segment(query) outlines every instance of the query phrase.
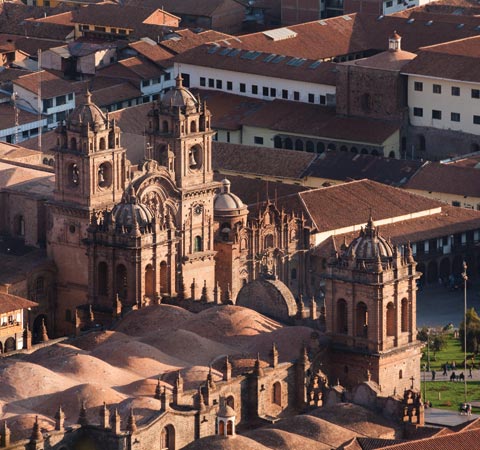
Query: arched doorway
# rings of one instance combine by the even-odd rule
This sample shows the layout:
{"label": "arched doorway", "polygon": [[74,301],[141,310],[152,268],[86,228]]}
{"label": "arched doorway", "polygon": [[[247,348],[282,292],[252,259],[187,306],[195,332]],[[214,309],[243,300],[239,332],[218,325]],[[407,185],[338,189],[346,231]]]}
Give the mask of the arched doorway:
{"label": "arched doorway", "polygon": [[284,148],[287,149],[293,149],[293,144],[292,139],[288,138],[286,138],[284,142]]}
{"label": "arched doorway", "polygon": [[168,425],[163,428],[163,429],[161,433],[161,442],[160,446],[161,450],[175,450],[175,430],[173,426],[172,425]]}
{"label": "arched doorway", "polygon": [[446,257],[441,260],[440,265],[440,276],[444,282],[447,280],[451,272],[451,270],[450,261],[448,257]]}
{"label": "arched doorway", "polygon": [[438,267],[436,261],[431,261],[428,263],[427,276],[427,282],[430,283],[434,283],[439,280],[438,279]]}
{"label": "arched doorway", "polygon": [[42,321],[44,323],[48,333],[49,328],[48,325],[47,317],[45,314],[41,314],[34,319],[32,330],[32,343],[37,343],[41,341],[42,333]]}
{"label": "arched doorway", "polygon": [[145,295],[149,297],[153,297],[155,291],[154,284],[154,275],[153,266],[149,263],[145,268]]}
{"label": "arched doorway", "polygon": [[278,381],[273,384],[272,393],[272,403],[277,405],[280,406],[282,405],[282,390],[281,383]]}
{"label": "arched doorway", "polygon": [[282,148],[282,140],[280,136],[275,136],[274,139],[274,148]]}
{"label": "arched doorway", "polygon": [[233,422],[232,420],[228,420],[227,423],[227,435],[233,435]]}
{"label": "arched doorway", "polygon": [[4,353],[6,353],[11,352],[16,350],[16,342],[14,338],[13,337],[9,337],[5,342],[4,347]]}

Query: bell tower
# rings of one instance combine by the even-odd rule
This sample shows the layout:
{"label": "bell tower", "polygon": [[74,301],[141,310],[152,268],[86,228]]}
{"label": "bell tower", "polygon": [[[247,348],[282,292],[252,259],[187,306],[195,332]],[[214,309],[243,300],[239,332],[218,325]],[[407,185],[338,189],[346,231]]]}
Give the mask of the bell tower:
{"label": "bell tower", "polygon": [[215,284],[214,215],[213,201],[216,190],[220,187],[219,183],[213,181],[212,156],[212,138],[215,133],[211,128],[211,115],[205,104],[182,85],[182,78],[178,74],[175,88],[166,92],[161,100],[155,103],[149,114],[146,134],[148,143],[145,158],[149,160],[154,160],[166,168],[180,195],[180,202],[175,221],[178,230],[181,230],[181,235],[178,266],[181,272],[182,280],[177,279],[177,293],[180,289],[179,283],[183,283],[188,288],[195,283],[197,288],[191,291],[200,292],[202,286],[206,285],[208,294],[212,297]]}
{"label": "bell tower", "polygon": [[88,287],[88,262],[86,252],[85,241],[91,216],[94,211],[103,208],[110,208],[121,199],[127,180],[128,165],[125,151],[120,145],[120,129],[113,120],[109,120],[91,100],[91,95],[87,92],[84,102],[78,105],[68,117],[65,124],[57,128],[57,143],[55,159],[55,180],[54,199],[49,204],[49,222],[47,231],[48,253],[58,267],[57,286],[58,302],[56,314],[56,333],[72,333],[76,307],[86,303]]}
{"label": "bell tower", "polygon": [[371,218],[366,226],[347,248],[343,245],[340,253],[335,251],[329,261],[326,276],[326,295],[327,333],[331,336],[333,356],[333,376],[346,386],[351,386],[370,379],[378,384],[386,395],[412,388],[418,389],[420,385],[420,346],[416,338],[416,281],[420,274],[416,272],[416,265],[409,246],[399,249],[380,235]]}

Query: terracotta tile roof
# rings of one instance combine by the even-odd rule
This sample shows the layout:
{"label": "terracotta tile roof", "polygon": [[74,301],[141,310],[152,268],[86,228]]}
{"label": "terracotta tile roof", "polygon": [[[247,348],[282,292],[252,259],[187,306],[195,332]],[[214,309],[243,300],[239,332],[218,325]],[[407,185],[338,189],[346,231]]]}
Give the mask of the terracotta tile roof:
{"label": "terracotta tile roof", "polygon": [[338,151],[328,151],[320,155],[309,167],[304,175],[310,177],[316,177],[344,181],[365,179],[365,178],[382,183],[398,187],[404,184],[417,172],[423,164],[421,161],[401,160],[390,158],[375,157],[375,156]]}
{"label": "terracotta tile roof", "polygon": [[193,93],[199,93],[202,100],[206,100],[208,108],[212,114],[212,126],[214,129],[231,130],[237,130],[241,129],[241,124],[244,119],[264,105],[266,101],[258,99],[237,95],[225,93],[221,91],[208,90],[192,89]]}
{"label": "terracotta tile roof", "polygon": [[399,124],[395,122],[363,118],[337,116],[333,108],[300,102],[285,101],[277,99],[264,104],[258,111],[250,115],[242,121],[242,125],[265,128],[282,132],[300,134],[304,135],[379,145],[384,143],[386,139],[399,129]]}
{"label": "terracotta tile roof", "polygon": [[44,99],[52,98],[57,96],[74,92],[73,84],[48,71],[44,70],[21,76],[14,81],[16,85],[20,86],[29,91],[37,94],[39,90],[39,86],[41,85],[41,98]]}
{"label": "terracotta tile roof", "polygon": [[159,45],[176,54],[182,53],[188,50],[201,45],[224,39],[231,38],[230,35],[213,30],[208,30],[196,33],[189,29],[185,29],[183,30],[179,30],[166,36],[165,39],[160,42]]}
{"label": "terracotta tile roof", "polygon": [[480,82],[480,36],[478,36],[444,44],[422,48],[417,57],[412,61],[402,68],[402,73],[418,75],[440,77],[446,79],[476,82]]}
{"label": "terracotta tile roof", "polygon": [[129,46],[139,53],[139,54],[163,68],[169,67],[174,63],[170,61],[172,58],[173,54],[170,52],[164,49],[159,45],[153,41],[149,40],[141,40],[129,44]]}
{"label": "terracotta tile roof", "polygon": [[0,313],[4,314],[10,312],[21,309],[33,308],[38,306],[38,303],[31,301],[21,297],[0,292]]}
{"label": "terracotta tile roof", "polygon": [[40,50],[44,51],[62,44],[64,39],[58,40],[45,40],[41,38],[37,38],[29,37],[27,38],[23,37],[16,41],[16,49],[36,59],[38,55],[38,51]]}
{"label": "terracotta tile roof", "polygon": [[433,162],[428,162],[412,177],[404,187],[407,189],[412,189],[433,192],[440,192],[465,196],[476,197],[480,197],[480,173],[478,169],[467,167],[461,167],[451,164],[444,164]]}
{"label": "terracotta tile roof", "polygon": [[361,180],[309,191],[299,194],[309,216],[319,231],[328,231],[358,224],[366,223],[371,214],[375,220],[381,220],[436,208],[443,204],[403,190],[368,180]]}
{"label": "terracotta tile roof", "polygon": [[124,83],[114,84],[109,87],[91,91],[92,95],[92,99],[94,103],[100,107],[105,107],[112,104],[123,101],[138,98],[142,96],[142,92],[130,83],[125,81]]}
{"label": "terracotta tile roof", "polygon": [[219,171],[223,170],[230,171],[237,173],[264,175],[280,178],[294,178],[299,179],[308,166],[312,163],[316,156],[310,153],[286,150],[226,143],[214,141],[212,147],[212,165],[215,170]]}
{"label": "terracotta tile roof", "polygon": [[146,80],[160,77],[165,72],[161,68],[147,60],[143,60],[138,57],[131,57],[97,70],[97,76],[106,78],[111,77],[119,79],[129,80],[138,84],[143,80]]}
{"label": "terracotta tile roof", "polygon": [[11,86],[11,81],[15,80],[21,76],[29,73],[31,73],[25,70],[13,68],[4,68],[4,70],[0,70],[0,84],[4,85],[6,84]]}
{"label": "terracotta tile roof", "polygon": [[416,57],[416,54],[400,50],[401,51],[385,51],[367,58],[346,62],[341,64],[365,67],[369,68],[393,71],[399,71],[410,61]]}
{"label": "terracotta tile roof", "polygon": [[[4,103],[0,103],[0,129],[15,128],[15,115],[13,105]],[[22,109],[19,109],[18,118],[18,123],[21,125],[28,123],[34,122],[39,120],[39,115],[31,113]]]}
{"label": "terracotta tile roof", "polygon": [[42,17],[35,19],[35,22],[45,23],[49,23],[70,26],[74,24],[73,17],[73,11],[67,11],[60,13],[45,17]]}
{"label": "terracotta tile roof", "polygon": [[174,61],[179,64],[189,64],[223,70],[253,74],[284,79],[330,85],[334,86],[336,81],[335,68],[335,64],[327,62],[319,63],[315,60],[304,60],[301,65],[292,65],[293,58],[285,57],[278,62],[275,62],[278,55],[268,52],[260,53],[253,59],[250,58],[251,52],[244,50],[235,50],[235,46],[203,45],[180,54],[175,57]]}

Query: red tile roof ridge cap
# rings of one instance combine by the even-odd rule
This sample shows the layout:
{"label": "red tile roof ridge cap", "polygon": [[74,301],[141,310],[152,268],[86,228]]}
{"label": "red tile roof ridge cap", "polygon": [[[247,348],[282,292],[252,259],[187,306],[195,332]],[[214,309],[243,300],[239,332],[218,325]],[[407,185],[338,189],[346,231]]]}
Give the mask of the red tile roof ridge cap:
{"label": "red tile roof ridge cap", "polygon": [[474,35],[476,36],[471,36],[457,39],[427,46],[421,47],[417,50],[420,51],[427,51],[434,52],[437,47],[445,47],[451,44],[457,43],[458,42],[471,40],[476,39],[480,39],[480,35]]}

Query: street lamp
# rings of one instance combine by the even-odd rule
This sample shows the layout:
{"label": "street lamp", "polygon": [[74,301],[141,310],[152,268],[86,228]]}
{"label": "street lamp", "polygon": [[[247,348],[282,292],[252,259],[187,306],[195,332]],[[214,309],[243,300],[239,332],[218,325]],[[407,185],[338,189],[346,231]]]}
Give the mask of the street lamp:
{"label": "street lamp", "polygon": [[467,367],[467,282],[468,278],[467,273],[467,265],[465,261],[463,261],[463,270],[462,277],[464,281],[464,375],[465,373],[464,380],[464,398],[465,404],[467,401],[467,383],[466,379]]}

